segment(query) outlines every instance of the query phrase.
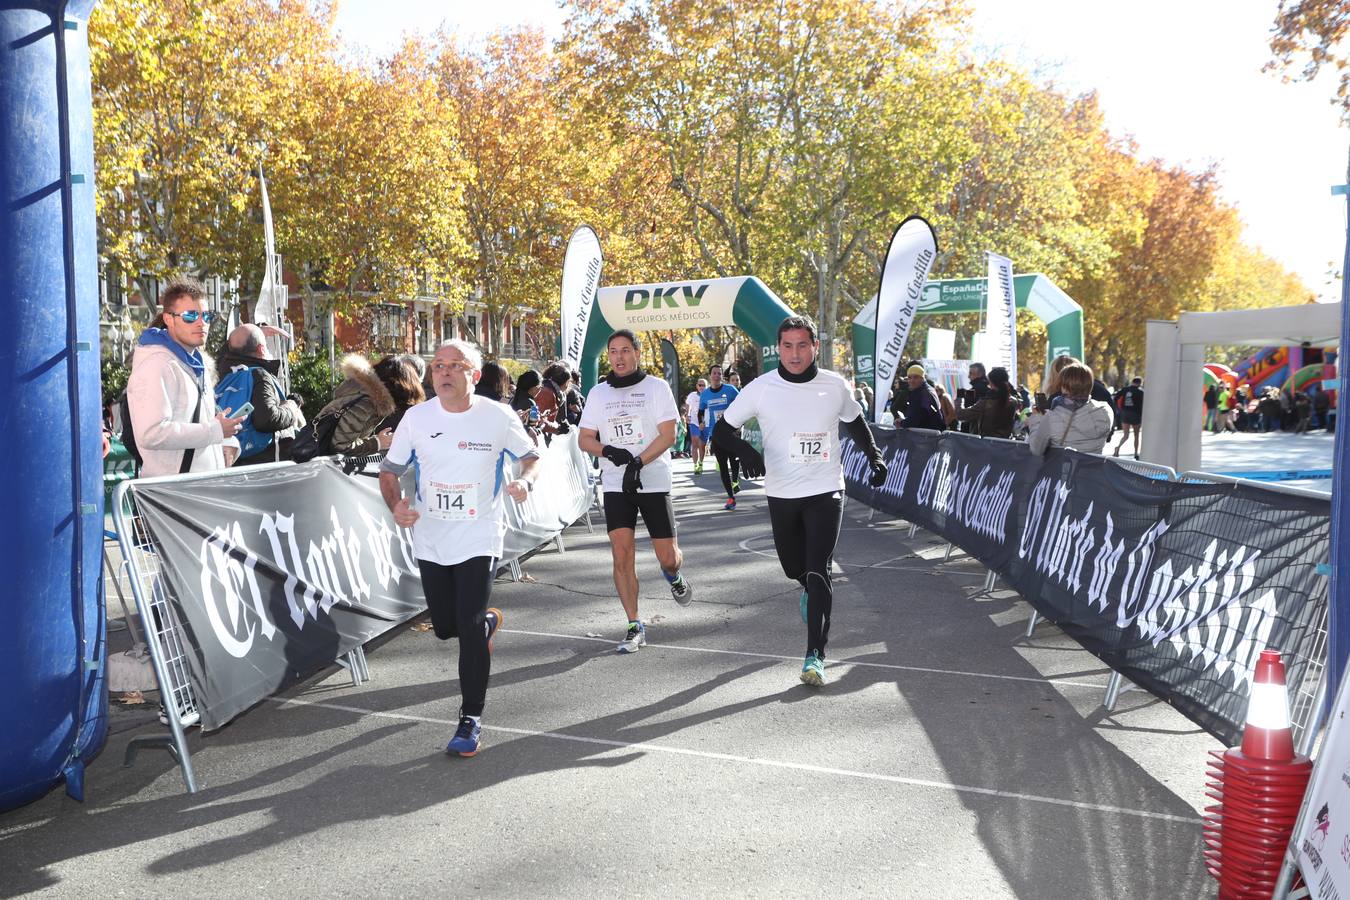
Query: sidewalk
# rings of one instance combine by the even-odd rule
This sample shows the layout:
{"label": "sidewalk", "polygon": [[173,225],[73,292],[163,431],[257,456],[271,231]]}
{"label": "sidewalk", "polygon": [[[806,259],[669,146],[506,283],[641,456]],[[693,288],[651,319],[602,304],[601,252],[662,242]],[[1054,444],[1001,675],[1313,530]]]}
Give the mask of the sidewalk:
{"label": "sidewalk", "polygon": [[1049,624],[1022,639],[1029,608],[1008,590],[981,593],[986,571],[959,554],[943,565],[944,543],[850,504],[839,548],[828,685],[817,692],[797,682],[805,640],[794,587],[777,566],[761,489],[747,487],[735,512],[724,512],[715,470],[691,481],[688,461],[679,461],[675,505],[695,603],[679,609],[670,598],[645,538],[639,537],[639,574],[651,645],[629,658],[612,652],[626,621],[613,592],[603,525],[569,529],[563,555],[551,550],[525,563],[535,584],[498,583],[492,601],[506,611],[485,718],[485,749],[471,761],[442,755],[457,712],[454,651],[426,632],[404,631],[368,654],[373,682],[357,689],[337,670],[256,708],[217,734],[191,739],[201,792],[189,798],[168,755],[146,750],[129,770],[119,765],[126,738],[159,728],[149,713],[114,710],[114,737],[88,773],[87,805],[57,793],[0,818],[0,895],[259,896],[803,896],[1101,898],[1204,895],[1215,889],[1203,870],[1199,809],[1203,806],[1204,755],[1218,743],[1146,693],[1124,693],[1114,715],[1099,707],[1109,672]]}

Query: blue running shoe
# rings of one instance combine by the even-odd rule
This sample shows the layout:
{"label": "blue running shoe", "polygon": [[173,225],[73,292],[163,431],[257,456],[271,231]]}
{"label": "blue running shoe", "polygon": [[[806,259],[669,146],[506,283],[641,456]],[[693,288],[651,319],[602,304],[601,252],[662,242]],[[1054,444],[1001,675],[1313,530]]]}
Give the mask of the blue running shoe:
{"label": "blue running shoe", "polygon": [[472,757],[479,751],[481,736],[481,723],[468,716],[462,715],[457,731],[446,747],[446,753],[463,757]]}
{"label": "blue running shoe", "polygon": [[736,510],[737,503],[733,495],[732,497],[729,497],[724,506],[724,510],[731,511]]}
{"label": "blue running shoe", "polygon": [[800,613],[803,624],[808,624],[808,592],[804,589],[800,595]]}
{"label": "blue running shoe", "polygon": [[826,682],[823,659],[818,652],[813,651],[806,656],[800,676],[800,680],[805,684],[813,686],[823,686]]}

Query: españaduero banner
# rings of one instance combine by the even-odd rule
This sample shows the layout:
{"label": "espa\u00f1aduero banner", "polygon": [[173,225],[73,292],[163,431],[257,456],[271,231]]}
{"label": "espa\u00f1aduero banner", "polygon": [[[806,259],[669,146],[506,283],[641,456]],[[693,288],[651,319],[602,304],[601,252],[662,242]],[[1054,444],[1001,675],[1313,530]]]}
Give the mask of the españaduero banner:
{"label": "espa\u00f1aduero banner", "polygon": [[[288,687],[358,646],[420,613],[426,607],[410,530],[398,528],[380,496],[374,468],[346,475],[339,460],[324,457],[304,464],[258,470],[241,469],[206,478],[135,481],[131,493],[153,551],[159,556],[162,590],[185,638],[187,673],[199,705],[203,730],[217,729],[260,700]],[[557,437],[542,451],[537,486],[525,504],[507,502],[508,524],[502,565],[548,542],[587,512],[592,495],[575,432]]]}
{"label": "espa\u00f1aduero banner", "polygon": [[841,452],[849,496],[943,536],[997,573],[1036,609],[1122,676],[1168,701],[1198,725],[1231,746],[1241,738],[1254,666],[1262,649],[1278,649],[1284,654],[1291,696],[1307,675],[1326,610],[1326,584],[1316,568],[1328,558],[1329,501],[1276,492],[1257,485],[1171,482],[1142,476],[1099,456],[1055,449],[1038,458],[1025,445],[953,433],[873,428],[890,470],[881,488],[869,486],[867,461],[841,431]]}

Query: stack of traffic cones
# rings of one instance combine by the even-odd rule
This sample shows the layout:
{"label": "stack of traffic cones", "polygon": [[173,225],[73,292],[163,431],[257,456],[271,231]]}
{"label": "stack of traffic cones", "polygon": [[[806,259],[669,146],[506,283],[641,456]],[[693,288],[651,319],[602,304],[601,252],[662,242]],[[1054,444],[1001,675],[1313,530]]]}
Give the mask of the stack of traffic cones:
{"label": "stack of traffic cones", "polygon": [[1255,672],[1241,749],[1211,752],[1207,795],[1220,802],[1205,809],[1205,854],[1208,871],[1220,882],[1219,898],[1270,898],[1300,809],[1312,768],[1312,761],[1294,753],[1284,666],[1277,651],[1262,651]]}

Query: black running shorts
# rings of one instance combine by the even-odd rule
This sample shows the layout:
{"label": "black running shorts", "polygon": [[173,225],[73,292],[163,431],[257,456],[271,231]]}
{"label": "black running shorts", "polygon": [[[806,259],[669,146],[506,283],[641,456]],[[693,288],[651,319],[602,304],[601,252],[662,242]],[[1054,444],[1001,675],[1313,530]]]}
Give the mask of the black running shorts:
{"label": "black running shorts", "polygon": [[676,527],[672,504],[669,492],[627,494],[623,492],[604,492],[604,508],[608,532],[623,528],[635,529],[639,512],[651,538],[663,539],[676,537]]}

